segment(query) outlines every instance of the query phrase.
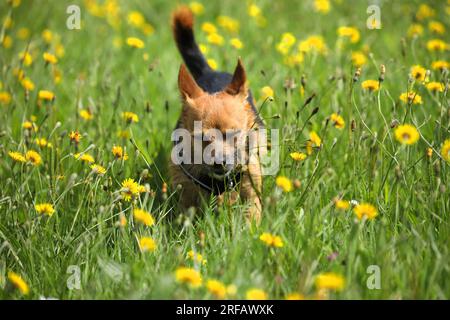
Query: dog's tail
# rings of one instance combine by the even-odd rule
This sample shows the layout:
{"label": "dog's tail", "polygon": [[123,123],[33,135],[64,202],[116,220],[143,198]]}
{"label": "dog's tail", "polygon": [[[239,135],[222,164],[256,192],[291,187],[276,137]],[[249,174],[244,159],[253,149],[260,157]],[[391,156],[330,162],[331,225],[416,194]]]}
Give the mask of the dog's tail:
{"label": "dog's tail", "polygon": [[175,40],[178,48],[182,56],[184,61],[194,78],[197,79],[206,72],[212,70],[209,66],[205,58],[201,52],[195,40],[193,29],[194,19],[193,13],[191,11],[187,6],[181,6],[172,14],[172,27]]}

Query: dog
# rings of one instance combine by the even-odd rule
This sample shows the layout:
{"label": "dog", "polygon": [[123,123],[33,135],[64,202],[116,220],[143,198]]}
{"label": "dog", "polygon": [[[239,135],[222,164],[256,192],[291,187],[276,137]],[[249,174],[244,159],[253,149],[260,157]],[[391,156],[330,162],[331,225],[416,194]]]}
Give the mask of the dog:
{"label": "dog", "polygon": [[[214,161],[207,162],[202,159],[201,163],[171,163],[170,171],[173,187],[181,187],[180,203],[182,208],[198,207],[203,199],[207,199],[212,194],[217,196],[220,203],[224,198],[224,194],[230,191],[234,199],[239,198],[250,205],[245,218],[259,222],[261,218],[261,200],[262,176],[258,153],[249,155],[248,145],[244,148],[237,150],[235,138],[230,140],[235,143],[230,143],[229,139],[220,139],[217,135],[208,137],[208,132],[213,131],[224,137],[229,137],[236,133],[241,137],[248,139],[250,131],[254,132],[263,126],[262,120],[259,116],[251,93],[246,84],[246,72],[240,58],[234,71],[233,75],[223,72],[217,72],[211,69],[201,52],[195,40],[193,28],[194,24],[194,16],[188,7],[181,6],[172,13],[172,28],[175,41],[179,51],[186,65],[182,64],[179,70],[178,79],[178,87],[181,95],[182,111],[176,129],[187,130],[193,139],[200,139],[202,153],[213,145],[211,154]],[[237,154],[244,149],[243,153],[244,164],[226,160],[236,160]],[[196,131],[195,126],[196,121],[201,121],[200,138]],[[235,191],[235,187],[239,187],[239,192]],[[174,148],[178,146],[176,142]]]}

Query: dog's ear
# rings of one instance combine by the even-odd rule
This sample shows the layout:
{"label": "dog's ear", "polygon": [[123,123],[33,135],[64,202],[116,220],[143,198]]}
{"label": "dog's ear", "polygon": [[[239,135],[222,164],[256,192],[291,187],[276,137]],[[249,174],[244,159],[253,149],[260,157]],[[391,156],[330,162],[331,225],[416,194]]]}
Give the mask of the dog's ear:
{"label": "dog's ear", "polygon": [[199,87],[189,72],[184,64],[183,63],[180,67],[178,78],[178,86],[181,94],[184,99],[191,98],[189,99],[194,99],[204,94],[203,90]]}
{"label": "dog's ear", "polygon": [[237,65],[234,72],[231,83],[225,88],[225,92],[226,92],[232,95],[247,95],[246,77],[246,73],[242,63],[242,61],[239,57]]}

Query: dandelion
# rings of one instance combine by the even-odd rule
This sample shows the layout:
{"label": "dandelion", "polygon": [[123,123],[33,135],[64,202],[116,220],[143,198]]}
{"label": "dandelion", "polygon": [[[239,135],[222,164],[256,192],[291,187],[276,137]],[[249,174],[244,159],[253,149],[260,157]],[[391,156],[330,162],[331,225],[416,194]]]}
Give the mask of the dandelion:
{"label": "dandelion", "polygon": [[426,86],[427,89],[433,92],[443,92],[445,88],[444,84],[439,82],[429,82]]}
{"label": "dandelion", "polygon": [[31,130],[29,131],[34,130],[32,131],[36,132],[38,131],[38,127],[34,122],[30,121],[24,121],[22,124],[22,128],[26,130]]}
{"label": "dandelion", "polygon": [[121,117],[128,123],[136,123],[140,120],[139,119],[138,115],[132,112],[128,112],[122,112]]}
{"label": "dandelion", "polygon": [[426,151],[426,156],[429,158],[431,158],[433,154],[433,149],[431,148],[427,148]]}
{"label": "dandelion", "polygon": [[13,40],[11,36],[7,35],[6,34],[3,38],[2,44],[5,49],[7,49],[11,48],[13,44]]}
{"label": "dandelion", "polygon": [[230,38],[230,42],[231,46],[238,50],[243,48],[243,45],[242,41],[238,38],[232,38],[231,40]]}
{"label": "dandelion", "polygon": [[33,59],[30,53],[26,52],[20,52],[19,54],[19,58],[21,62],[22,62],[24,66],[30,66],[32,64],[33,60]]}
{"label": "dandelion", "polygon": [[307,152],[308,155],[311,155],[313,151],[313,147],[320,148],[322,143],[321,140],[321,139],[315,131],[311,131],[309,134],[309,138],[310,137],[306,144]]}
{"label": "dandelion", "polygon": [[283,33],[280,41],[276,46],[277,52],[278,50],[281,54],[286,55],[294,44],[295,44],[296,40],[295,36],[291,33],[289,32],[285,32],[287,33]]}
{"label": "dandelion", "polygon": [[366,220],[371,220],[375,218],[378,214],[377,210],[373,205],[366,203],[363,203],[356,205],[353,210],[358,219],[361,220],[364,218],[368,219]]}
{"label": "dandelion", "polygon": [[26,162],[26,159],[24,155],[23,155],[19,152],[9,151],[8,153],[9,157],[13,159],[14,161],[18,162],[22,162],[22,163]]}
{"label": "dandelion", "polygon": [[29,287],[26,282],[25,282],[21,276],[11,271],[9,272],[8,273],[8,279],[14,287],[18,289],[23,295],[28,295],[30,291]]}
{"label": "dandelion", "polygon": [[215,45],[222,46],[224,43],[224,38],[220,35],[217,33],[212,33],[207,36],[207,41],[212,44]]}
{"label": "dandelion", "polygon": [[209,34],[213,34],[217,33],[217,29],[213,23],[209,22],[204,22],[201,26],[201,30],[206,33]]}
{"label": "dandelion", "polygon": [[420,95],[415,92],[411,92],[413,91],[406,93],[402,93],[399,98],[402,101],[409,104],[421,104],[423,103],[422,98]]}
{"label": "dandelion", "polygon": [[136,37],[128,37],[126,40],[127,45],[133,48],[135,48],[140,49],[145,47],[145,46],[144,42],[140,39]]}
{"label": "dandelion", "polygon": [[427,70],[426,69],[419,65],[416,65],[412,67],[410,72],[410,76],[416,80],[421,81],[425,81],[426,74]]}
{"label": "dandelion", "polygon": [[450,63],[446,61],[440,60],[436,61],[435,60],[432,64],[432,69],[437,70],[443,71],[445,69],[450,69]]}
{"label": "dandelion", "polygon": [[41,100],[45,100],[50,101],[54,100],[55,96],[53,92],[48,90],[40,90],[38,94],[39,99]]}
{"label": "dandelion", "polygon": [[416,18],[420,21],[434,16],[436,11],[429,6],[425,4],[421,4],[416,14]]}
{"label": "dandelion", "polygon": [[145,191],[145,187],[141,186],[141,185],[134,181],[134,179],[128,178],[129,179],[125,179],[122,183],[121,195],[122,197],[125,201],[129,201],[139,196],[139,194]]}
{"label": "dandelion", "polygon": [[237,20],[230,17],[221,15],[217,19],[217,23],[223,28],[230,33],[237,33],[239,29],[239,23]]}
{"label": "dandelion", "polygon": [[204,8],[203,4],[202,4],[198,2],[194,1],[189,3],[189,7],[194,14],[197,15],[202,15],[204,12]]}
{"label": "dandelion", "polygon": [[261,88],[261,99],[264,100],[268,99],[269,98],[273,99],[274,97],[274,90],[269,86],[263,86],[265,87]]}
{"label": "dandelion", "polygon": [[143,15],[140,12],[136,11],[131,11],[127,16],[127,20],[128,24],[136,28],[141,28],[145,23],[145,19]]}
{"label": "dandelion", "polygon": [[257,17],[261,16],[261,9],[255,4],[250,4],[248,7],[248,15],[251,17]]}
{"label": "dandelion", "polygon": [[185,283],[189,285],[193,288],[197,288],[201,286],[202,284],[202,278],[199,272],[194,269],[190,268],[182,267],[180,267],[176,270],[175,275],[176,281],[180,283]]}
{"label": "dandelion", "polygon": [[306,159],[307,157],[307,155],[303,153],[299,152],[292,152],[291,154],[290,152],[290,157],[295,161],[302,161]]}
{"label": "dandelion", "polygon": [[427,42],[427,49],[430,51],[439,51],[443,52],[443,51],[447,50],[447,44],[443,41],[439,39],[432,39]]}
{"label": "dandelion", "polygon": [[413,24],[408,28],[408,32],[407,33],[409,37],[419,36],[423,34],[424,30],[423,26],[419,24]]}
{"label": "dandelion", "polygon": [[334,203],[336,208],[336,209],[344,211],[349,209],[350,207],[350,202],[342,199],[335,199]]}
{"label": "dandelion", "polygon": [[83,109],[79,111],[79,114],[81,118],[88,121],[88,120],[92,120],[93,119],[93,115],[91,111],[89,110]]}
{"label": "dandelion", "polygon": [[345,128],[345,122],[342,116],[338,115],[337,113],[333,113],[330,117],[330,119],[333,123],[333,124],[336,128],[341,129]]}
{"label": "dandelion", "polygon": [[363,52],[359,51],[355,51],[357,52],[352,52],[351,58],[352,62],[355,67],[360,67],[367,63],[367,59],[366,55]]}
{"label": "dandelion", "polygon": [[291,192],[293,189],[293,185],[290,179],[284,176],[278,176],[276,179],[276,185],[285,192]]}
{"label": "dandelion", "polygon": [[253,289],[249,289],[246,293],[246,299],[249,300],[267,300],[267,293],[264,291],[260,289],[252,288]]}
{"label": "dandelion", "polygon": [[43,54],[43,58],[46,63],[55,64],[56,64],[58,60],[57,59],[55,55],[54,55],[50,53],[46,52]]}
{"label": "dandelion", "polygon": [[329,290],[342,291],[345,286],[345,280],[343,276],[335,273],[322,273],[317,276],[315,280],[315,284],[316,286],[319,290],[324,289]]}
{"label": "dandelion", "polygon": [[297,293],[289,293],[291,294],[287,294],[285,298],[287,300],[303,300],[305,299],[304,295]]}
{"label": "dandelion", "polygon": [[30,34],[30,30],[27,28],[23,27],[19,29],[18,29],[16,34],[19,39],[21,40],[25,40],[29,38]]}
{"label": "dandelion", "polygon": [[441,35],[445,33],[445,26],[441,23],[437,21],[430,21],[428,26],[430,31]]}
{"label": "dandelion", "polygon": [[395,130],[395,138],[402,144],[410,145],[414,144],[419,140],[420,136],[420,135],[417,129],[413,126],[408,124],[403,124],[405,125],[399,125]]}
{"label": "dandelion", "polygon": [[119,220],[118,222],[119,226],[123,228],[124,227],[127,225],[127,220],[124,214],[122,213],[121,212],[119,216]]}
{"label": "dandelion", "polygon": [[106,172],[106,168],[103,167],[103,166],[96,164],[94,164],[89,167],[91,168],[93,173],[100,175],[104,175]]}
{"label": "dandelion", "polygon": [[269,247],[271,247],[280,248],[284,246],[284,244],[281,238],[281,237],[272,234],[265,232],[267,233],[260,234],[262,235],[258,238]]}
{"label": "dandelion", "polygon": [[28,91],[33,91],[35,87],[34,83],[28,78],[25,78],[20,81],[20,82],[23,88]]}
{"label": "dandelion", "polygon": [[139,241],[139,245],[141,252],[151,252],[156,250],[157,246],[156,242],[152,238],[148,237],[141,237]]}
{"label": "dandelion", "polygon": [[207,62],[210,67],[214,70],[217,70],[218,66],[217,61],[211,58],[206,60],[208,61]]}
{"label": "dandelion", "polygon": [[95,161],[94,157],[91,155],[86,153],[80,154],[81,153],[77,153],[73,155],[76,160],[88,163],[94,163]]}
{"label": "dandelion", "polygon": [[42,148],[46,147],[51,148],[52,146],[52,144],[48,142],[45,138],[37,138],[36,137],[35,142],[38,146]]}
{"label": "dandelion", "polygon": [[73,143],[78,144],[80,140],[82,137],[82,135],[77,131],[71,131],[68,136],[69,136],[70,142]]}
{"label": "dandelion", "polygon": [[305,53],[312,52],[316,52],[323,55],[327,55],[328,49],[322,36],[316,35],[314,35],[309,37],[305,40],[300,42],[298,46],[298,50],[301,52]]}
{"label": "dandelion", "polygon": [[123,130],[119,129],[117,132],[117,137],[120,138],[124,139],[128,139],[130,138],[130,134],[128,130]]}
{"label": "dandelion", "polygon": [[41,164],[42,163],[42,159],[40,155],[36,151],[32,150],[30,150],[26,152],[25,156],[26,160],[32,164],[32,165],[37,166]]}
{"label": "dandelion", "polygon": [[53,207],[53,205],[49,203],[43,203],[39,204],[36,204],[35,206],[35,210],[40,214],[46,215],[50,217],[54,214],[55,210]]}
{"label": "dandelion", "polygon": [[7,92],[3,91],[4,92],[0,92],[0,103],[6,105],[10,103],[12,99],[11,94]]}
{"label": "dandelion", "polygon": [[316,12],[321,12],[319,13],[327,14],[330,10],[330,1],[328,0],[314,0],[314,8]]}
{"label": "dandelion", "polygon": [[203,258],[202,254],[194,252],[193,250],[189,250],[187,254],[187,258],[197,263],[204,265],[207,263],[207,260]]}
{"label": "dandelion", "polygon": [[47,29],[43,30],[43,31],[41,35],[45,43],[50,44],[52,42],[53,38],[53,34],[50,29]]}
{"label": "dandelion", "polygon": [[444,141],[441,151],[441,154],[445,161],[450,162],[450,139],[448,139]]}
{"label": "dandelion", "polygon": [[128,154],[125,152],[124,152],[122,147],[114,145],[112,148],[112,152],[114,156],[116,159],[120,159],[124,160],[124,161],[128,159]]}
{"label": "dandelion", "polygon": [[209,52],[209,47],[207,45],[199,43],[201,44],[198,45],[200,50],[203,55],[207,55]]}
{"label": "dandelion", "polygon": [[344,37],[349,38],[351,43],[357,43],[360,39],[360,33],[358,29],[353,27],[341,26],[343,27],[339,27],[337,32],[340,37]]}
{"label": "dandelion", "polygon": [[148,212],[142,209],[134,208],[133,211],[133,216],[135,220],[145,225],[146,226],[150,226],[154,225],[155,221],[152,215]]}
{"label": "dandelion", "polygon": [[217,298],[219,299],[223,299],[225,298],[227,293],[227,289],[225,285],[221,282],[217,280],[213,279],[211,279],[206,282],[206,287],[209,292]]}

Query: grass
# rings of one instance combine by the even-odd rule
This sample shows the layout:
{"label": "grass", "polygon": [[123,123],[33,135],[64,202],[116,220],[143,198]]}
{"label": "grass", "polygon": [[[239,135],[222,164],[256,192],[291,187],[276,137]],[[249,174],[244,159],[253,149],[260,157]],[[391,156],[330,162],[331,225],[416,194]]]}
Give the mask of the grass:
{"label": "grass", "polygon": [[[274,89],[274,100],[265,104],[261,112],[268,127],[281,129],[280,169],[277,175],[264,177],[263,218],[259,226],[245,224],[244,204],[226,205],[215,209],[214,199],[203,209],[182,214],[177,207],[177,190],[171,189],[167,169],[171,147],[170,136],[181,110],[176,82],[181,59],[172,40],[168,17],[176,5],[163,1],[119,1],[117,17],[112,9],[104,18],[91,15],[83,1],[34,2],[23,0],[19,8],[1,4],[0,19],[11,16],[14,24],[8,29],[3,25],[1,35],[13,38],[12,47],[0,49],[2,91],[11,94],[11,101],[0,104],[0,170],[3,183],[0,192],[0,299],[52,297],[63,299],[155,299],[214,298],[204,285],[195,289],[175,281],[175,270],[182,265],[197,269],[204,280],[216,279],[237,289],[227,297],[242,299],[250,288],[264,289],[269,298],[280,299],[293,292],[309,298],[355,299],[450,299],[449,163],[440,155],[442,143],[450,137],[448,92],[431,93],[420,81],[408,81],[410,67],[419,64],[431,70],[430,80],[448,84],[448,73],[431,69],[432,61],[448,59],[448,51],[428,51],[427,42],[433,38],[448,39],[448,2],[416,1],[381,2],[382,30],[367,30],[366,2],[332,1],[328,15],[313,11],[313,1],[257,1],[267,26],[261,27],[258,19],[247,16],[247,4],[241,1],[204,2],[205,12],[196,18],[197,41],[207,45],[206,34],[200,30],[203,21],[215,22],[218,14],[227,14],[241,23],[238,35],[245,47],[238,51],[229,45],[230,34],[219,28],[227,43],[220,47],[208,44],[207,57],[215,60],[221,70],[233,71],[238,55],[242,57],[259,107],[263,101],[261,90],[265,85]],[[276,48],[284,32],[291,32],[299,42],[314,34],[322,35],[329,54],[307,53],[300,65],[288,66]],[[149,228],[132,220],[131,203],[121,200],[118,192],[124,179],[132,178],[151,189],[134,202],[154,215],[156,223]],[[351,208],[340,212],[333,202],[336,197],[374,204],[379,214],[372,220],[358,220]],[[420,131],[420,140],[412,145],[401,145],[394,137],[395,123],[410,123]],[[317,275],[330,272],[346,279],[343,290],[321,290],[315,285]],[[295,151],[303,152],[313,129],[321,137],[323,145],[301,162],[294,162],[288,154]],[[419,38],[407,34],[421,3],[435,9],[435,16],[417,21],[425,30]],[[42,165],[36,166],[16,162],[7,155],[9,151],[25,152],[33,148],[42,155]],[[134,10],[141,12],[156,31],[147,35],[127,24],[127,14]],[[79,3],[81,7],[82,30],[66,29],[67,5]],[[102,176],[94,174],[88,165],[74,159],[73,153],[87,151],[108,171]],[[7,275],[10,270],[19,274],[31,289],[27,296],[13,289]],[[370,92],[361,88],[361,81],[379,78],[382,63],[387,69],[380,91]],[[365,51],[367,60],[357,81],[352,81],[356,70],[351,59],[351,51]],[[281,175],[300,182],[300,187],[286,194],[275,185],[275,177]],[[337,36],[338,27],[355,26],[362,34],[357,44]],[[372,290],[367,287],[369,265],[380,266],[381,289]],[[27,97],[13,70],[22,68],[36,86]],[[280,236],[285,246],[271,249],[258,239],[264,231]],[[42,55],[44,51],[54,52],[60,42],[65,51],[55,66],[45,64]],[[158,243],[155,252],[140,252],[138,241],[142,236],[150,236]],[[400,101],[400,93],[415,90],[424,100],[420,106]],[[34,204],[51,202],[56,212],[50,217],[36,213]],[[125,161],[113,159],[112,145],[123,145],[130,158]],[[427,30],[430,20],[440,21],[447,30],[443,36]],[[331,113],[341,113],[347,125],[337,130],[329,120]],[[130,48],[124,41],[131,35],[144,40],[145,49]],[[137,113],[140,122],[127,125],[120,116],[125,110]],[[55,102],[38,101],[38,90],[54,91]],[[201,253],[207,264],[198,263],[185,257],[190,250]],[[18,53],[29,50],[34,63],[24,67]],[[34,117],[38,132],[24,130],[21,123]],[[82,135],[77,151],[68,134],[77,129]],[[80,288],[71,290],[74,278],[73,265],[80,270]],[[79,116],[79,109],[92,109],[94,119],[87,121]],[[30,30],[29,38],[21,41],[16,33],[22,26]],[[53,147],[38,147],[33,140],[45,137]],[[52,31],[53,39],[47,44],[41,35],[44,28]],[[54,70],[62,71],[61,82],[55,83]],[[127,130],[129,137],[117,137],[118,130]],[[296,86],[285,88],[286,78],[295,82]],[[123,228],[119,224],[121,215],[129,221]],[[431,157],[426,155],[427,147],[433,150]],[[163,181],[170,185],[163,193]],[[302,92],[301,78],[306,83]],[[301,107],[314,94],[310,103]]]}

